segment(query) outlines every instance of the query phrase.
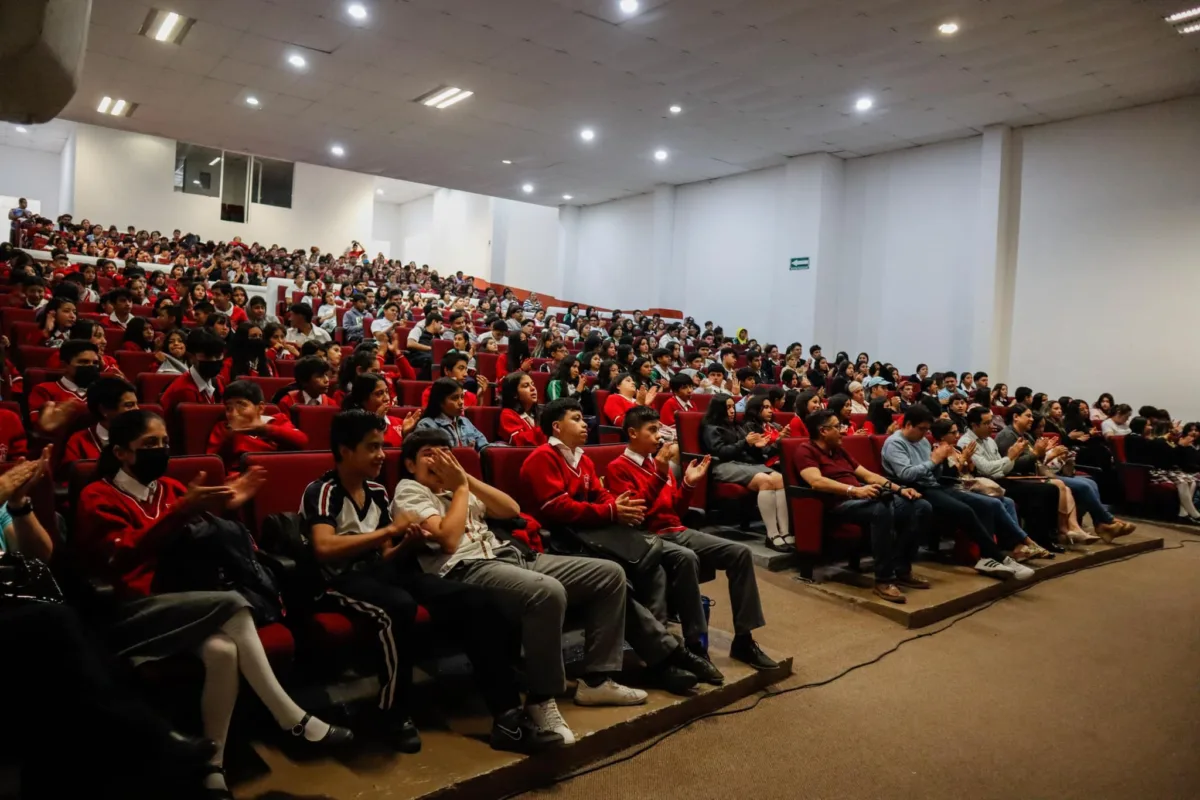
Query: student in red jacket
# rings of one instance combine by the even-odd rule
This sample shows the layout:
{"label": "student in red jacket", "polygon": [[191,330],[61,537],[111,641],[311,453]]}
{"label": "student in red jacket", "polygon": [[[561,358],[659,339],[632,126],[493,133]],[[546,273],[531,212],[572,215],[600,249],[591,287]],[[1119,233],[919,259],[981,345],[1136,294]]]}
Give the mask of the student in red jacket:
{"label": "student in red jacket", "polygon": [[[602,486],[592,461],[583,450],[589,432],[580,405],[575,399],[562,398],[546,405],[541,414],[541,426],[548,439],[524,460],[519,477],[533,504],[532,513],[552,530],[569,537],[569,530],[588,529],[613,535],[652,535],[639,529],[645,518],[645,503],[627,492],[615,497]],[[667,578],[662,566],[643,566],[637,573],[626,567],[638,597],[630,595],[626,618],[626,639],[650,668],[650,675],[664,688],[671,692],[687,691],[699,680],[719,682],[724,679],[711,663],[693,653],[665,630],[662,623],[666,616]]]}
{"label": "student in red jacket", "polygon": [[[101,376],[89,388],[87,394],[87,407],[96,423],[71,435],[66,442],[62,460],[64,466],[74,461],[98,459],[103,448],[108,442],[108,426],[113,418],[122,413],[139,408],[135,387],[123,378],[112,376]],[[60,483],[65,481],[65,474],[58,479]]]}
{"label": "student in red jacket", "polygon": [[177,405],[184,402],[214,404],[222,402],[224,383],[219,376],[224,364],[225,345],[223,340],[208,328],[197,328],[190,331],[187,338],[187,356],[191,365],[188,371],[178,377],[167,387],[161,399],[166,418],[170,419]]}
{"label": "student in red jacket", "polygon": [[788,425],[789,435],[808,439],[809,433],[806,422],[809,416],[824,408],[821,397],[816,391],[809,390],[800,393],[795,399],[794,416]]}
{"label": "student in red jacket", "polygon": [[242,324],[248,322],[248,316],[245,309],[233,303],[233,288],[231,283],[226,281],[219,281],[211,287],[211,300],[217,313],[225,314],[229,319],[231,327],[235,329]]}
{"label": "student in red jacket", "polygon": [[127,288],[119,288],[111,291],[108,295],[108,300],[112,303],[113,311],[102,323],[107,327],[123,331],[127,328],[129,323],[135,318],[132,314],[133,301],[132,294]]}
{"label": "student in red jacket", "polygon": [[54,297],[36,313],[35,319],[39,327],[26,335],[21,343],[26,345],[59,348],[69,337],[69,330],[77,322],[76,305],[72,300],[62,297]]}
{"label": "student in red jacket", "polygon": [[240,378],[249,377],[278,377],[278,372],[273,360],[266,356],[266,345],[263,328],[255,323],[244,322],[238,327],[231,338],[231,342],[220,377],[227,384]]}
{"label": "student in red jacket", "polygon": [[679,372],[669,378],[669,386],[672,396],[665,402],[660,413],[661,419],[660,434],[664,441],[673,441],[677,440],[676,414],[681,411],[694,411],[691,399],[695,386],[691,376]]}
{"label": "student in red jacket", "polygon": [[148,318],[142,317],[134,317],[129,322],[120,338],[119,350],[131,352],[153,352],[155,343],[155,332]]}
{"label": "student in red jacket", "polygon": [[0,462],[12,462],[26,458],[28,454],[28,448],[26,428],[24,423],[16,413],[7,409],[0,409]]}
{"label": "student in red jacket", "polygon": [[[70,328],[68,339],[82,340],[89,341],[96,345],[100,358],[101,374],[123,376],[116,359],[112,356],[106,354],[107,344],[107,338],[104,326],[98,323],[88,320],[79,320]],[[56,351],[50,355],[46,362],[46,369],[62,369],[61,353]]]}
{"label": "student in red jacket", "polygon": [[216,800],[231,798],[224,780],[223,753],[241,676],[265,705],[280,727],[305,741],[337,746],[353,740],[351,731],[326,724],[299,707],[280,686],[267,659],[245,599],[235,591],[157,592],[154,585],[159,555],[186,524],[205,512],[222,513],[238,510],[266,484],[266,470],[254,469],[220,487],[205,486],[203,472],[187,487],[167,476],[170,458],[166,426],[160,417],[140,409],[115,416],[93,480],[79,495],[74,540],[81,567],[114,583],[118,600],[109,616],[108,639],[118,656],[131,659],[159,659],[181,654],[198,656],[204,665],[205,679],[201,697],[203,734],[218,744],[205,778],[206,797]]}
{"label": "student in red jacket", "polygon": [[225,464],[226,474],[232,476],[239,473],[242,454],[250,452],[271,452],[283,450],[305,450],[308,445],[308,436],[294,427],[286,415],[264,416],[264,397],[261,387],[248,380],[238,380],[225,387],[223,398],[226,414],[225,420],[218,422],[211,431],[206,452],[220,456]]}
{"label": "student in red jacket", "polygon": [[[687,512],[693,488],[706,479],[712,457],[691,461],[684,472],[682,482],[676,481],[670,467],[678,455],[678,445],[661,443],[659,415],[652,407],[637,407],[625,415],[624,427],[628,437],[628,447],[622,456],[610,462],[606,471],[606,485],[609,491],[633,496],[645,504],[645,527],[677,548],[664,548],[664,564],[680,549],[697,557],[700,567],[726,571],[728,580],[735,635],[729,656],[761,671],[779,666],[759,648],[752,635],[753,630],[765,624],[756,580],[752,552],[745,545],[686,527],[680,519]],[[687,646],[699,655],[708,658],[706,647],[708,625],[701,605],[685,608],[677,606]]]}
{"label": "student in red jacket", "polygon": [[[466,352],[458,351],[450,351],[443,357],[440,367],[440,377],[454,379],[463,388],[464,407],[475,407],[481,404],[479,400],[479,396],[487,397],[488,383],[486,377],[480,374],[476,378],[478,394],[465,389],[465,384],[469,376],[468,364],[471,359]],[[432,386],[425,388],[421,398],[421,405],[426,407]]]}
{"label": "student in red jacket", "polygon": [[622,427],[625,414],[633,408],[640,406],[652,406],[657,393],[657,387],[638,387],[633,377],[628,373],[619,373],[612,384],[611,391],[604,405],[602,413],[605,424]]}
{"label": "student in red jacket", "polygon": [[[60,349],[64,376],[55,382],[43,382],[30,389],[28,408],[31,422],[44,431],[48,432],[58,429],[63,422],[83,410],[88,387],[100,376],[100,360],[97,346],[89,341],[72,339],[65,342]],[[43,413],[47,419],[42,420]]]}
{"label": "student in red jacket", "polygon": [[547,443],[547,437],[538,424],[539,409],[537,403],[538,396],[536,387],[531,377],[525,372],[517,371],[506,376],[501,383],[501,410],[498,426],[499,440],[513,446],[538,446]]}
{"label": "student in red jacket", "polygon": [[303,357],[296,361],[294,376],[296,384],[299,388],[289,391],[279,402],[280,411],[288,415],[294,406],[336,406],[337,404],[327,393],[329,388],[330,374],[333,370],[332,365],[316,355]]}
{"label": "student in red jacket", "polygon": [[404,436],[411,432],[421,417],[421,409],[410,412],[405,418],[401,419],[388,415],[387,410],[393,406],[386,382],[381,376],[373,373],[365,373],[355,376],[352,380],[343,401],[343,410],[362,409],[378,415],[384,419],[387,426],[384,432],[384,446],[388,448],[399,448]]}

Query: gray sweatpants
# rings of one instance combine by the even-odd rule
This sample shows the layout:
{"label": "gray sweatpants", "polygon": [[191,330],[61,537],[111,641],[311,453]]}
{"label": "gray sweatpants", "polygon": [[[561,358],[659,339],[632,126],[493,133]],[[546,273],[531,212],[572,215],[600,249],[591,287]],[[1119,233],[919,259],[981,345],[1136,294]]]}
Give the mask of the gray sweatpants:
{"label": "gray sweatpants", "polygon": [[[735,634],[749,633],[765,624],[754,569],[752,553],[746,545],[692,529],[685,530],[661,535],[664,546],[662,563],[668,574],[668,591],[672,605],[679,615],[685,641],[696,642],[708,629],[699,590],[699,572],[702,566],[727,572]],[[665,615],[667,610],[655,608],[655,613]]]}
{"label": "gray sweatpants", "polygon": [[495,559],[475,559],[458,563],[445,577],[491,589],[496,595],[502,612],[521,625],[528,691],[537,695],[559,695],[567,688],[562,655],[562,634],[565,614],[568,606],[583,608],[585,623],[584,669],[590,674],[620,671],[622,666],[626,605],[626,579],[623,569],[612,561],[541,553],[528,560],[512,546],[499,549]]}

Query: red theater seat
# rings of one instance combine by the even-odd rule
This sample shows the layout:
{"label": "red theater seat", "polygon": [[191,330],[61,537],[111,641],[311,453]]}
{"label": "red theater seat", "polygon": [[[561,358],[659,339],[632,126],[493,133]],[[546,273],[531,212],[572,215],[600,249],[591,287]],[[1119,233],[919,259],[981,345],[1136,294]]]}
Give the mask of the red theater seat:
{"label": "red theater seat", "polygon": [[[820,494],[811,490],[800,476],[796,460],[797,450],[806,443],[805,439],[792,437],[781,440],[781,465],[789,507],[789,520],[796,543],[796,549],[802,556],[801,575],[812,580],[814,566],[819,557],[833,549],[849,549],[851,564],[857,566],[864,535],[861,526],[854,524],[843,524],[827,523],[824,515],[825,501]],[[870,451],[872,446],[864,440],[865,450]],[[855,437],[845,437],[844,442]]]}
{"label": "red theater seat", "polygon": [[143,373],[152,373],[156,371],[159,364],[154,353],[123,351],[118,350],[114,355],[118,365],[122,372],[128,379]]}
{"label": "red theater seat", "polygon": [[478,406],[466,408],[464,413],[468,420],[486,437],[489,442],[495,442],[498,438],[498,425],[501,409],[497,406]]}
{"label": "red theater seat", "polygon": [[525,460],[535,448],[523,447],[488,447],[482,452],[483,467],[486,481],[515,499],[526,512],[536,516],[537,509],[533,507],[529,496],[521,482],[520,471]]}
{"label": "red theater seat", "polygon": [[539,398],[545,398],[547,387],[551,377],[550,373],[537,371],[529,373],[537,390]]}
{"label": "red theater seat", "polygon": [[247,379],[261,387],[266,402],[270,403],[278,392],[295,384],[291,377],[252,377]]}
{"label": "red theater seat", "polygon": [[335,406],[292,406],[291,411],[292,420],[296,427],[307,435],[309,440],[309,450],[316,451],[329,451],[330,445],[330,431],[333,417],[342,410]]}
{"label": "red theater seat", "polygon": [[[205,455],[211,430],[225,418],[225,404],[180,403],[175,409],[183,439],[173,441],[173,451],[185,455]],[[271,416],[281,413],[275,404],[266,404],[264,414]]]}
{"label": "red theater seat", "polygon": [[397,399],[403,406],[422,407],[421,398],[425,390],[432,386],[432,381],[402,381],[395,381],[397,395]]}
{"label": "red theater seat", "polygon": [[171,383],[180,376],[176,374],[169,374],[153,372],[145,372],[137,375],[134,382],[138,389],[139,402],[158,402]]}
{"label": "red theater seat", "polygon": [[25,345],[19,345],[16,350],[17,363],[24,369],[37,368],[46,368],[51,357],[57,352],[56,348]]}

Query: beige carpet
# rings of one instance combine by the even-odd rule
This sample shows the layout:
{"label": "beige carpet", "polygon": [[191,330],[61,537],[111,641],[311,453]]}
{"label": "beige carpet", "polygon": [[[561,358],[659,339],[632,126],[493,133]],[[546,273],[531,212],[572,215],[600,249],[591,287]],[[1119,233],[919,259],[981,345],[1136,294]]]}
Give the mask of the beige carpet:
{"label": "beige carpet", "polygon": [[[745,714],[701,721],[636,758],[525,796],[529,798],[944,798],[951,800],[994,798],[1138,798],[1200,798],[1200,538],[1159,528],[1167,549],[1189,539],[1198,543],[1055,579],[1009,598],[935,636],[904,645],[897,653],[827,686],[769,699]],[[758,637],[770,650],[795,654],[797,675],[785,687],[823,679],[879,654],[902,639],[944,627],[948,622],[914,632],[806,589],[786,575],[759,573],[769,625]],[[729,629],[728,602],[723,586],[715,591],[714,625]]]}

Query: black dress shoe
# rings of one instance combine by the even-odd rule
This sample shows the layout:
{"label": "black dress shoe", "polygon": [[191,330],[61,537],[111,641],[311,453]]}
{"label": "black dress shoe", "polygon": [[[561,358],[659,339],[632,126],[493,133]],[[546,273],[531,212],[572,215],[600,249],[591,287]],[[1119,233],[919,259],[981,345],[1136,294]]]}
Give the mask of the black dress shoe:
{"label": "black dress shoe", "polygon": [[416,726],[410,718],[405,718],[404,720],[391,723],[385,735],[393,749],[409,754],[415,754],[421,751],[422,744],[419,732]]}
{"label": "black dress shoe", "polygon": [[1059,554],[1067,552],[1066,548],[1056,542],[1048,542],[1041,546],[1052,553]]}
{"label": "black dress shoe", "polygon": [[680,647],[672,656],[674,665],[695,675],[697,679],[711,685],[723,685],[725,679],[723,675],[707,657],[695,653],[686,647]]}
{"label": "black dress shoe", "polygon": [[530,755],[565,744],[562,735],[553,731],[539,728],[524,709],[514,707],[496,719],[493,725],[490,737],[490,744],[492,749]]}
{"label": "black dress shoe", "polygon": [[665,662],[649,669],[647,673],[648,680],[651,685],[676,695],[688,696],[697,683],[697,676],[691,672],[680,668],[670,663]]}
{"label": "black dress shoe", "polygon": [[779,664],[766,655],[750,635],[735,637],[730,650],[730,657],[746,664],[757,670],[769,670],[778,668]]}
{"label": "black dress shoe", "polygon": [[[335,725],[329,725],[329,729],[323,737],[312,744],[330,747],[341,747],[353,741],[354,735],[350,729]],[[292,736],[303,738],[305,727],[313,716],[307,712],[300,722],[291,729]]]}
{"label": "black dress shoe", "polygon": [[217,743],[207,738],[190,736],[173,730],[160,743],[158,754],[159,758],[163,761],[187,767],[194,767],[208,764],[216,753],[218,749]]}

